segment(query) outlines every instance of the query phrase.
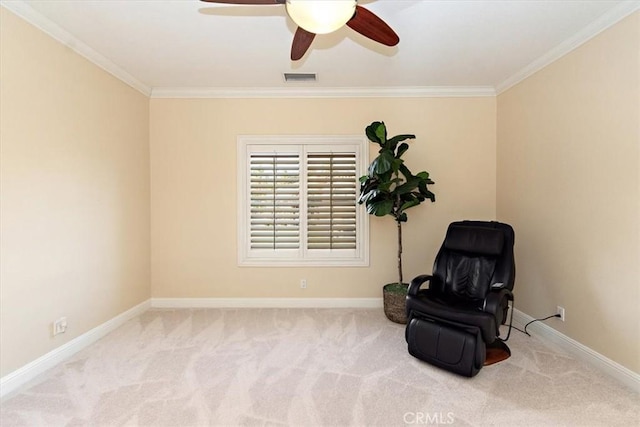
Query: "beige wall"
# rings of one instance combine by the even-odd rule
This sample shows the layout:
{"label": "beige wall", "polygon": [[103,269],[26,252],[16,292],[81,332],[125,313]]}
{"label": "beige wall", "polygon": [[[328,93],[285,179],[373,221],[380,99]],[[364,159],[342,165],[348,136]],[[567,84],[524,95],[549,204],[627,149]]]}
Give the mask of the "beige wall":
{"label": "beige wall", "polygon": [[[497,98],[204,100],[148,99],[1,8],[0,205],[1,376],[8,373],[152,296],[158,297],[379,297],[381,284],[395,280],[396,231],[391,218],[371,218],[371,266],[364,268],[238,268],[236,262],[236,135],[319,134],[361,135],[371,120],[385,120],[392,134],[416,133],[406,160],[413,170],[429,169],[436,182],[437,203],[411,209],[405,229],[405,277],[428,272],[448,222],[462,218],[500,219],[515,225],[518,274],[516,289],[517,307],[534,317],[554,313],[556,304],[567,307],[567,323],[550,323],[564,333],[633,370],[640,373],[640,329],[636,314],[640,299],[638,283],[640,259],[640,58],[640,18],[638,12]],[[68,333],[51,338],[50,323],[59,316],[69,317]],[[308,279],[308,289],[299,289],[300,278]]]}
{"label": "beige wall", "polygon": [[[491,219],[495,218],[496,102],[494,98],[426,99],[333,99],[201,100],[151,99],[151,131],[152,293],[154,297],[380,297],[382,284],[396,280],[396,244],[395,225],[391,217],[370,219],[370,268],[250,268],[237,266],[236,149],[236,135],[329,134],[363,135],[365,126],[376,120],[385,120],[391,134],[412,133],[417,135],[404,159],[415,173],[424,168],[432,174],[437,203],[411,209],[405,231],[405,277],[431,271],[434,254],[442,241],[447,224],[453,220],[468,218]],[[308,288],[302,291],[298,285],[301,278],[308,279]],[[371,143],[371,159],[377,153]]]}
{"label": "beige wall", "polygon": [[600,353],[636,372],[640,372],[640,325],[638,314],[640,303],[640,124],[640,13],[636,13],[498,97],[497,215],[499,219],[512,223],[516,231],[518,275],[516,289],[516,306],[529,315],[539,317],[555,313],[557,304],[566,307],[566,323],[551,319],[549,325]]}
{"label": "beige wall", "polygon": [[[148,98],[134,90],[4,9],[0,8],[1,71],[0,123],[1,241],[0,245],[1,335],[1,376],[8,373],[149,298],[149,205]],[[68,317],[68,331],[64,334],[51,337],[51,322],[61,316]]]}

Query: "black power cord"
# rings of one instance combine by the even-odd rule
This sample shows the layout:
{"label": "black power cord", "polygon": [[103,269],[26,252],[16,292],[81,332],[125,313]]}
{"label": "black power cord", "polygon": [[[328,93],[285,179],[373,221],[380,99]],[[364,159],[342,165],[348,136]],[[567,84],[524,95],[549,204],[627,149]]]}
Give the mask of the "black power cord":
{"label": "black power cord", "polygon": [[535,322],[549,320],[547,319],[558,317],[556,318],[560,318],[562,316],[559,314],[555,314],[542,318],[538,318],[533,320],[529,322],[525,325],[524,330],[522,330],[514,326],[512,327],[515,329],[527,335],[527,336],[531,336],[527,331],[527,327],[531,324]]}

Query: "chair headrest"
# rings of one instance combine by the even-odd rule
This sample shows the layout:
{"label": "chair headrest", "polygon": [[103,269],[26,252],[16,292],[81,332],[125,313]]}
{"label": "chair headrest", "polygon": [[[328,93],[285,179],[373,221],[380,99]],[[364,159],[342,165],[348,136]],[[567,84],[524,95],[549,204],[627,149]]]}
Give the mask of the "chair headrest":
{"label": "chair headrest", "polygon": [[444,244],[445,249],[481,255],[496,256],[502,253],[504,242],[504,236],[502,231],[497,229],[471,226],[467,226],[451,225],[448,229]]}

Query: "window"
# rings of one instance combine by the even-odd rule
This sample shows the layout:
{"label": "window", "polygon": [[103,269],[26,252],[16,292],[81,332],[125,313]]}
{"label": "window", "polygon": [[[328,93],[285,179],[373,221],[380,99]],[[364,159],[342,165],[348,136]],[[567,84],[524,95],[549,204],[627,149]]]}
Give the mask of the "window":
{"label": "window", "polygon": [[368,266],[368,225],[366,212],[357,204],[358,178],[366,173],[367,157],[367,141],[362,137],[258,137],[240,136],[238,140],[238,236],[239,264],[250,266]]}

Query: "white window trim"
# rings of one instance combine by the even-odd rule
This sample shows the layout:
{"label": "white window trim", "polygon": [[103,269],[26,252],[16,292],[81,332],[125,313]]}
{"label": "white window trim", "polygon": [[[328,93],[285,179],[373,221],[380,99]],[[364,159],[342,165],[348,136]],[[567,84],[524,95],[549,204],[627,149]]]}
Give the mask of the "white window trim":
{"label": "white window trim", "polygon": [[[349,145],[354,147],[356,155],[356,178],[366,174],[369,161],[368,139],[361,136],[294,136],[290,135],[282,136],[253,136],[239,135],[237,139],[237,233],[238,265],[242,267],[301,267],[305,266],[328,267],[360,267],[369,266],[369,220],[367,212],[362,205],[356,205],[356,219],[357,229],[360,234],[354,256],[344,258],[344,251],[308,250],[302,244],[300,250],[304,255],[296,254],[296,259],[288,257],[284,252],[275,256],[259,256],[259,251],[249,249],[249,208],[250,201],[248,195],[249,180],[248,175],[250,154],[256,146],[302,146],[309,147],[314,145],[323,146],[342,146]],[[313,257],[315,251],[323,251],[323,257]],[[306,209],[299,214],[306,217]],[[306,182],[306,176],[301,179]],[[306,234],[306,229],[300,231]]]}

